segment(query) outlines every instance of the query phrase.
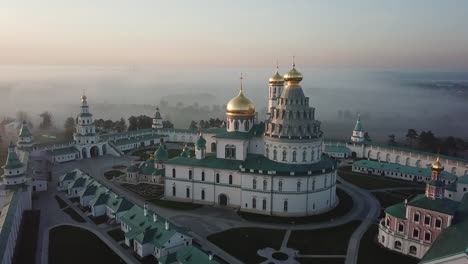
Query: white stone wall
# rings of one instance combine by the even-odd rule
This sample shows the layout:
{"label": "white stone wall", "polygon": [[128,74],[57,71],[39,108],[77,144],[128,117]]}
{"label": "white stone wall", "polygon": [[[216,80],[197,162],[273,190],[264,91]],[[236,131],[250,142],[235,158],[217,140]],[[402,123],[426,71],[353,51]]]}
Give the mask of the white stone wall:
{"label": "white stone wall", "polygon": [[225,153],[226,146],[235,146],[236,150],[236,160],[245,160],[245,159],[247,155],[249,140],[226,139],[218,139],[217,142],[217,157],[220,158],[226,158]]}
{"label": "white stone wall", "polygon": [[[241,209],[243,211],[272,215],[289,216],[301,216],[321,213],[336,207],[336,178],[335,173],[328,173],[321,175],[299,176],[288,176],[260,175],[236,171],[201,168],[194,168],[186,166],[169,165],[166,168],[165,193],[166,199],[203,204],[220,204],[220,196],[225,195],[227,199],[227,206]],[[175,167],[177,176],[172,178],[172,171]],[[284,200],[288,203],[286,212],[284,208]],[[256,198],[256,205],[253,209],[253,198]],[[205,180],[202,181],[202,172],[205,172]],[[190,169],[192,173],[192,179],[188,177]],[[216,182],[216,174],[219,174],[219,182]],[[201,199],[203,190],[205,194],[205,199]],[[173,196],[173,186],[177,192]],[[263,209],[263,199],[267,205]],[[256,182],[255,189],[253,185],[254,178]],[[187,198],[187,189],[191,191]],[[231,174],[232,182],[228,182]],[[282,185],[280,190],[280,181]]]}
{"label": "white stone wall", "polygon": [[[294,164],[311,164],[319,162],[322,152],[322,141],[320,140],[309,142],[289,143],[272,141],[270,140],[265,140],[265,145],[264,156],[271,160],[283,163]],[[283,159],[283,151],[287,152],[286,153],[286,160]],[[274,152],[276,149],[276,161],[274,158]],[[295,161],[294,160],[294,151],[296,156]],[[303,155],[305,150],[305,156]]]}
{"label": "white stone wall", "polygon": [[[402,254],[409,255],[421,259],[426,253],[430,247],[429,245],[422,242],[423,241],[409,239],[402,235],[397,234],[387,229],[380,224],[379,223],[378,241],[381,245],[391,250],[396,251]],[[399,241],[401,244],[401,249],[395,249],[395,241]],[[410,247],[412,246],[416,247],[416,254],[410,254]]]}

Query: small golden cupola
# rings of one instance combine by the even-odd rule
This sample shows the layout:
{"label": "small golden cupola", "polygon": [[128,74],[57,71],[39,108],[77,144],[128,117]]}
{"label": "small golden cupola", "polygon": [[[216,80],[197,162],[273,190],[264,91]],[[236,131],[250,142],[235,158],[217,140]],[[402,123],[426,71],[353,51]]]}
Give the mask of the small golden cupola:
{"label": "small golden cupola", "polygon": [[245,96],[243,92],[242,79],[242,74],[241,76],[241,85],[240,90],[238,95],[230,100],[227,105],[226,110],[227,115],[247,115],[245,116],[255,115],[255,105],[252,100],[251,100]]}
{"label": "small golden cupola", "polygon": [[438,156],[437,159],[431,164],[431,168],[433,172],[434,171],[441,173],[443,170],[444,172],[444,167],[442,163],[440,161]]}
{"label": "small golden cupola", "polygon": [[296,70],[295,65],[294,58],[293,61],[293,67],[289,72],[284,75],[284,79],[287,83],[288,81],[288,86],[292,86],[297,85],[302,81],[303,77],[303,76],[300,72]]}
{"label": "small golden cupola", "polygon": [[277,65],[275,74],[271,77],[270,76],[269,81],[270,85],[281,86],[284,84],[285,79],[279,73],[278,69],[278,65]]}

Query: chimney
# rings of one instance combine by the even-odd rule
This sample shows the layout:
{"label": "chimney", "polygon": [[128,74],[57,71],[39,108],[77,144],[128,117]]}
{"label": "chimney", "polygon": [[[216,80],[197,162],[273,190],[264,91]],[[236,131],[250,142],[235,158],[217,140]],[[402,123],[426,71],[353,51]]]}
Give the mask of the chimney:
{"label": "chimney", "polygon": [[147,208],[147,204],[145,202],[144,207],[144,216],[147,216],[147,210],[148,212]]}
{"label": "chimney", "polygon": [[169,230],[169,223],[166,219],[165,226],[165,230]]}

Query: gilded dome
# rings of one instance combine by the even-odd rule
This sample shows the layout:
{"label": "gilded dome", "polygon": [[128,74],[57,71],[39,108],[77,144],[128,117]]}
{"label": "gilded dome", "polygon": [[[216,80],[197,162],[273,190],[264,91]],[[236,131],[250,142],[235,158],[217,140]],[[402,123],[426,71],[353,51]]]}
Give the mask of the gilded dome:
{"label": "gilded dome", "polygon": [[444,169],[444,167],[442,163],[440,161],[438,156],[436,160],[436,161],[433,162],[431,166],[432,170],[434,170],[443,171]]}
{"label": "gilded dome", "polygon": [[300,72],[296,70],[295,65],[296,64],[293,64],[293,68],[287,73],[284,76],[284,80],[288,82],[288,85],[298,85],[301,80],[302,82],[303,76]]}
{"label": "gilded dome", "polygon": [[251,100],[244,95],[243,92],[242,87],[238,95],[230,100],[228,103],[226,108],[227,114],[236,115],[254,115],[255,113],[255,106],[252,100]]}
{"label": "gilded dome", "polygon": [[283,84],[284,82],[284,77],[279,74],[278,69],[275,74],[271,77],[269,79],[269,83],[274,84]]}

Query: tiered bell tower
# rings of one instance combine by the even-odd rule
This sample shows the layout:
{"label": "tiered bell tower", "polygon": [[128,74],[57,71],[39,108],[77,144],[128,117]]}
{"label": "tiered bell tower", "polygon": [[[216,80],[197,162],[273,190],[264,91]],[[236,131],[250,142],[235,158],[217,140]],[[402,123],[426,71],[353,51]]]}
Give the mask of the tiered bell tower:
{"label": "tiered bell tower", "polygon": [[26,182],[26,166],[20,161],[16,152],[16,146],[11,142],[8,148],[8,154],[7,159],[5,164],[2,168],[4,169],[4,175],[2,176],[3,180],[3,184],[10,186],[13,185],[21,184]]}
{"label": "tiered bell tower", "polygon": [[76,131],[73,136],[76,144],[78,145],[95,144],[99,139],[96,133],[96,130],[94,122],[93,115],[90,113],[86,95],[81,96],[82,102],[80,113],[77,118],[76,125]]}
{"label": "tiered bell tower", "polygon": [[277,104],[277,100],[280,96],[284,87],[284,80],[283,76],[280,75],[278,69],[278,65],[277,65],[275,74],[269,79],[269,90],[268,103],[267,116],[267,120],[271,119],[272,112],[274,108],[275,108]]}
{"label": "tiered bell tower", "polygon": [[160,113],[159,107],[156,107],[155,112],[153,119],[152,128],[155,129],[162,129],[163,127],[163,119]]}

